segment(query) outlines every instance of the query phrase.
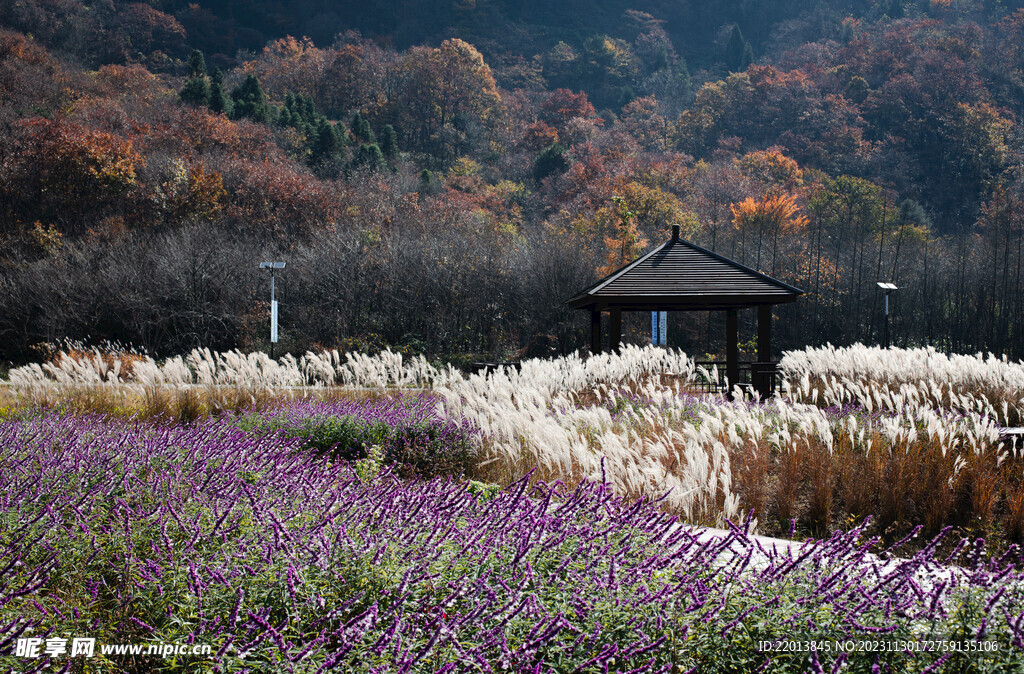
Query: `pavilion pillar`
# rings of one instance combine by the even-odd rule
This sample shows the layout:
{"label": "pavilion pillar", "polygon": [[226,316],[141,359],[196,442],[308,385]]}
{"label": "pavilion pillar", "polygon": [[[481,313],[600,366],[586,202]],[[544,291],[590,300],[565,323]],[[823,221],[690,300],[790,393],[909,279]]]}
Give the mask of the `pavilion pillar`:
{"label": "pavilion pillar", "polygon": [[726,310],[726,377],[728,378],[729,390],[728,394],[731,397],[732,388],[738,383],[739,375],[738,352],[738,313],[737,309],[732,308]]}
{"label": "pavilion pillar", "polygon": [[621,333],[622,315],[621,308],[617,307],[611,307],[610,312],[609,341],[609,350],[615,354],[619,351],[621,343]]}
{"label": "pavilion pillar", "polygon": [[759,362],[766,363],[771,361],[771,350],[770,348],[772,309],[771,305],[760,305],[758,309],[757,350],[757,358]]}
{"label": "pavilion pillar", "polygon": [[754,386],[763,399],[773,394],[774,382],[774,368],[768,364],[771,360],[771,348],[770,350],[772,309],[771,305],[760,305],[758,309],[757,338],[757,359],[760,365],[751,369]]}
{"label": "pavilion pillar", "polygon": [[596,307],[591,310],[591,354],[596,355],[601,353],[601,312]]}

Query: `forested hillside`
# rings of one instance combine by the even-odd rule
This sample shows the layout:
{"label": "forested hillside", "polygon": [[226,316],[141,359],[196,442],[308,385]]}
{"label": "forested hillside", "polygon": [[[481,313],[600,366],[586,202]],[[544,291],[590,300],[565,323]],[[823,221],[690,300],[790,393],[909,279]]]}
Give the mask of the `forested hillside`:
{"label": "forested hillside", "polygon": [[[196,348],[264,348],[269,296],[262,259],[287,260],[278,278],[283,350],[299,352],[315,346],[375,349],[386,346],[457,358],[578,349],[586,344],[587,319],[560,306],[575,291],[668,237],[671,223],[682,224],[686,238],[807,290],[800,302],[777,310],[776,338],[783,347],[879,340],[883,316],[877,281],[895,282],[892,331],[895,343],[1024,355],[1021,264],[1024,259],[1024,184],[1018,115],[1024,107],[1024,13],[1015,2],[857,0],[517,2],[500,0],[359,3],[318,0],[103,0],[16,0],[0,6],[0,362],[35,359],[41,344],[66,338],[121,341],[160,355]],[[699,354],[721,348],[722,316],[673,316],[669,343]],[[641,341],[650,319],[638,314],[627,319],[626,338]]]}

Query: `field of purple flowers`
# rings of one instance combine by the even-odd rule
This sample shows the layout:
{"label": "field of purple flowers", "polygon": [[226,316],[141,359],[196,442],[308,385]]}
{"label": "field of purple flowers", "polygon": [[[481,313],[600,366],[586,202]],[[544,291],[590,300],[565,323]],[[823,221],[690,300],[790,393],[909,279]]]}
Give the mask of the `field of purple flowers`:
{"label": "field of purple flowers", "polygon": [[[938,557],[936,540],[903,559],[897,547],[877,556],[863,528],[802,546],[771,548],[741,527],[716,537],[682,526],[652,503],[620,501],[602,482],[585,481],[572,488],[518,481],[503,489],[436,474],[462,474],[473,428],[436,417],[429,397],[411,399],[292,404],[253,414],[176,426],[59,414],[0,423],[0,665],[13,671],[488,672],[806,672],[1008,672],[1024,670],[1024,573],[1004,559],[992,559],[979,541]],[[18,657],[17,640],[86,637],[105,644],[146,643],[209,644],[210,657],[95,656]]]}

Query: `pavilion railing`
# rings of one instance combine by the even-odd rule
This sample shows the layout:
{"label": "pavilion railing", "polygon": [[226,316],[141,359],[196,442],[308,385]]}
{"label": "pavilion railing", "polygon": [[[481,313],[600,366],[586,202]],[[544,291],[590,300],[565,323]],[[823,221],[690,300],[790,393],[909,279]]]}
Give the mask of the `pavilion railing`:
{"label": "pavilion railing", "polygon": [[778,389],[778,385],[781,375],[776,362],[737,361],[738,376],[736,381],[727,382],[727,370],[725,361],[694,361],[697,367],[696,380],[698,386],[703,391],[719,393],[726,393],[734,386],[739,385],[741,389],[758,392],[764,397],[773,393]]}

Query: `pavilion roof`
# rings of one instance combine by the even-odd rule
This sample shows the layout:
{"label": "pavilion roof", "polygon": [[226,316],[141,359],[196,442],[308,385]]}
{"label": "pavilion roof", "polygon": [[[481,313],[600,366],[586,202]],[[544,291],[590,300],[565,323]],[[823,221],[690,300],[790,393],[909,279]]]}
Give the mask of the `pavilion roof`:
{"label": "pavilion roof", "polygon": [[618,307],[627,310],[712,310],[792,302],[802,295],[804,291],[678,237],[678,229],[674,228],[673,238],[593,284],[565,302],[568,307],[600,309]]}

